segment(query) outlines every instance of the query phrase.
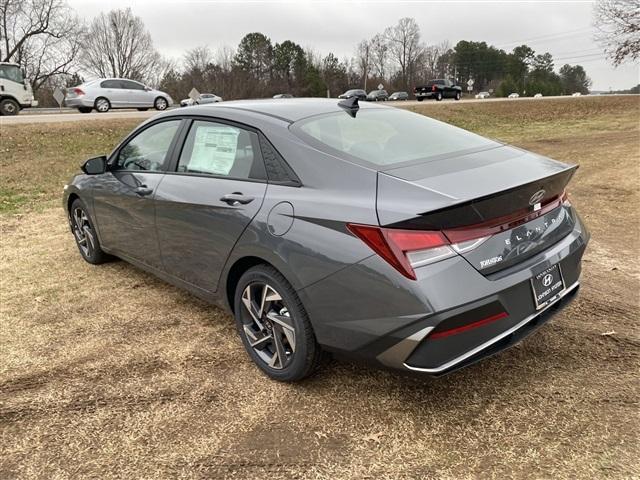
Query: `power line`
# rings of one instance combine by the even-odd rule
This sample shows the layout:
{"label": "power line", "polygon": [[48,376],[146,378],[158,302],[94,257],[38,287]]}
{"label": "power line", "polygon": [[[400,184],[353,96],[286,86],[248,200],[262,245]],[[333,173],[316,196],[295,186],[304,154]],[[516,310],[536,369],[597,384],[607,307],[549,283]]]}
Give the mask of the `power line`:
{"label": "power line", "polygon": [[573,36],[578,32],[582,32],[577,35],[581,35],[587,33],[596,32],[592,27],[583,27],[578,29],[552,34],[548,34],[535,37],[532,37],[525,39],[508,42],[503,43],[495,45],[496,47],[507,46],[535,40],[544,39],[554,37]]}

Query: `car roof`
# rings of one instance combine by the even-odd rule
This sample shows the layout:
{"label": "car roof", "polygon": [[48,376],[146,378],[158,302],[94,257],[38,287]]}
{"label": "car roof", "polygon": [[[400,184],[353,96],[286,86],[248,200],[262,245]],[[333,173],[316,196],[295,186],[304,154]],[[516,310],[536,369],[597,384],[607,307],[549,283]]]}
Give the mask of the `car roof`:
{"label": "car roof", "polygon": [[[216,104],[210,104],[170,111],[178,115],[188,113],[201,115],[220,116],[220,110],[226,109],[270,116],[291,123],[312,116],[345,111],[337,104],[341,101],[337,99],[309,98],[291,98],[287,99],[268,99],[227,101]],[[359,106],[366,109],[392,108],[361,102]]]}

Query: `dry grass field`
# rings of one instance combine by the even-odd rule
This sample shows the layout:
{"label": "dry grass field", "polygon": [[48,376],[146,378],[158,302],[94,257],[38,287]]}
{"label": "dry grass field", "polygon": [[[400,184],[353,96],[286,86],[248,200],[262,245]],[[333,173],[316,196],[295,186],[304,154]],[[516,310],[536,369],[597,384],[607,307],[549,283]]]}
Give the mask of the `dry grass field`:
{"label": "dry grass field", "polygon": [[640,478],[640,330],[639,299],[640,283],[640,97],[601,97],[483,104],[433,103],[410,108],[461,126],[581,166],[571,185],[570,197],[592,231],[592,241],[585,258],[582,290],[577,300],[532,337],[505,353],[442,379],[429,380],[332,360],[312,378],[295,386],[268,381],[248,360],[229,315],[120,261],[96,267],[81,261],[59,203],[64,182],[86,156],[107,152],[137,122],[133,121],[2,126],[0,141],[0,478],[240,478],[422,479],[433,478]]}

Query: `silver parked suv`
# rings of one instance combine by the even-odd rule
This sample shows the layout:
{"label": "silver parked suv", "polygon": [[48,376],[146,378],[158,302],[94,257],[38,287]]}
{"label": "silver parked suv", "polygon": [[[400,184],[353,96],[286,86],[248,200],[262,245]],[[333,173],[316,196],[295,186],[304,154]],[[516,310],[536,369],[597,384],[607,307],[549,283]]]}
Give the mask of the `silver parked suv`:
{"label": "silver parked suv", "polygon": [[89,81],[76,87],[67,88],[65,103],[67,107],[77,108],[81,113],[90,113],[94,108],[99,112],[106,112],[113,108],[136,108],[140,110],[146,110],[153,107],[157,110],[165,110],[174,102],[167,93],[153,89],[133,80],[112,78]]}

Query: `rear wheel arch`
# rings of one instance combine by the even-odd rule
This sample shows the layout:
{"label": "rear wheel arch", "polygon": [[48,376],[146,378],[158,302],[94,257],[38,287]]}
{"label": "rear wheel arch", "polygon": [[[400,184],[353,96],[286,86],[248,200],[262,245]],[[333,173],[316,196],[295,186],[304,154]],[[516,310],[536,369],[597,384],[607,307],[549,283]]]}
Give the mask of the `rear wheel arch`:
{"label": "rear wheel arch", "polygon": [[235,309],[235,291],[242,276],[246,271],[258,265],[265,265],[275,269],[277,271],[284,276],[280,270],[271,263],[262,258],[254,256],[246,256],[236,260],[230,268],[226,277],[225,288],[225,297],[228,305],[233,313]]}

